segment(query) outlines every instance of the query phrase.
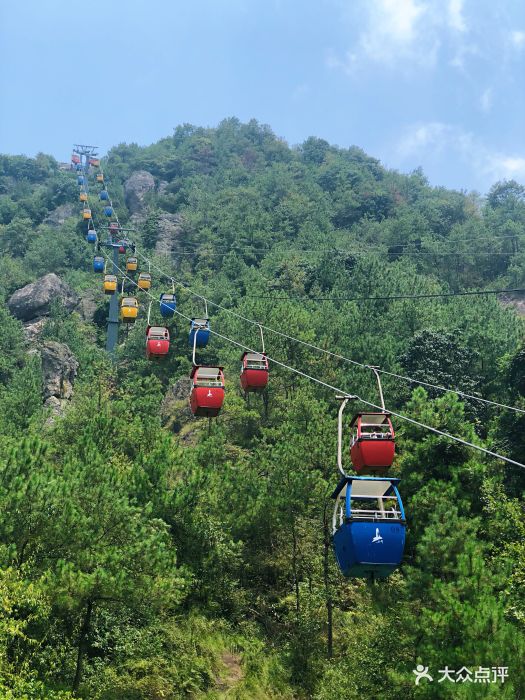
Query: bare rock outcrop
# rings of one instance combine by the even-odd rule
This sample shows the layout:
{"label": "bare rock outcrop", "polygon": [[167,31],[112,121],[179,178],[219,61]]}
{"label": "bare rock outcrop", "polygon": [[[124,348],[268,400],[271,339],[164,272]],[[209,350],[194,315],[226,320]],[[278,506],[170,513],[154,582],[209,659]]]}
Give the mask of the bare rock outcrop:
{"label": "bare rock outcrop", "polygon": [[174,243],[182,230],[182,217],[178,214],[173,214],[165,212],[161,212],[159,216],[157,225],[158,229],[158,235],[155,246],[155,253],[159,255],[165,255],[171,257]]}
{"label": "bare rock outcrop", "polygon": [[191,387],[191,381],[189,377],[182,377],[173,384],[167,392],[161,405],[160,413],[163,424],[174,432],[178,433],[185,432],[183,429],[193,418],[189,405],[189,398]]}
{"label": "bare rock outcrop", "polygon": [[52,211],[48,215],[43,221],[43,223],[55,228],[57,228],[63,225],[67,219],[78,215],[78,207],[70,203],[66,203],[57,207]]}
{"label": "bare rock outcrop", "polygon": [[144,170],[135,172],[129,177],[124,184],[125,198],[126,204],[132,214],[139,212],[143,207],[144,198],[147,193],[155,189],[155,181],[153,175],[149,172]]}
{"label": "bare rock outcrop", "polygon": [[41,356],[44,385],[44,400],[54,397],[63,400],[70,400],[73,394],[73,386],[78,370],[79,364],[69,347],[65,344],[54,341],[46,341],[39,347],[39,352]]}
{"label": "bare rock outcrop", "polygon": [[29,321],[49,314],[52,302],[59,300],[70,313],[79,305],[80,298],[73,290],[54,273],[51,273],[14,292],[8,301],[8,307],[13,316],[23,321]]}
{"label": "bare rock outcrop", "polygon": [[52,424],[57,416],[62,416],[73,395],[73,387],[77,375],[79,364],[69,347],[65,344],[54,341],[44,341],[41,345],[30,350],[28,354],[39,356],[41,360],[43,383],[43,394],[44,408],[48,409],[50,413],[48,425]]}

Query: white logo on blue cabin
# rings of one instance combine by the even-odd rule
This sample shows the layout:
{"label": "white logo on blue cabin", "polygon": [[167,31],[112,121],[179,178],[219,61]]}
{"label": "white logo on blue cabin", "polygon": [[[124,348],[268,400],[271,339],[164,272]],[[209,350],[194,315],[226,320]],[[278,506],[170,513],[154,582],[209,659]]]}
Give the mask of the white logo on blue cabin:
{"label": "white logo on blue cabin", "polygon": [[376,534],[374,538],[372,539],[372,543],[379,543],[379,542],[383,543],[383,539],[379,532],[379,528],[376,528]]}

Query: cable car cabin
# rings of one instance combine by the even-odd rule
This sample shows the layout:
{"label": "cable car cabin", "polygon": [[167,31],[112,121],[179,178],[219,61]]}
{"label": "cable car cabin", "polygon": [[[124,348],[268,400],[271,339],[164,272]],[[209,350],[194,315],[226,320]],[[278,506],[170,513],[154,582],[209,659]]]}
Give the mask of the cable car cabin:
{"label": "cable car cabin", "polygon": [[354,416],[351,425],[353,431],[350,452],[352,463],[356,471],[360,474],[369,474],[384,475],[391,466],[395,455],[395,433],[389,415],[385,413],[359,413]]}
{"label": "cable car cabin", "polygon": [[335,500],[332,528],[333,542],[336,559],[342,574],[347,577],[385,578],[401,564],[404,550],[406,521],[403,506],[397,487],[399,479],[369,477],[345,476],[339,483],[332,496]]}
{"label": "cable car cabin", "polygon": [[105,260],[103,256],[94,256],[93,263],[93,270],[98,273],[100,272],[104,272],[105,262]]}
{"label": "cable car cabin", "polygon": [[160,296],[160,312],[162,317],[167,318],[173,318],[176,308],[176,298],[174,294],[162,293]]}
{"label": "cable car cabin", "polygon": [[96,175],[96,180],[97,182],[102,183],[104,182],[104,177],[102,173],[100,173]]}
{"label": "cable car cabin", "polygon": [[115,294],[117,287],[117,276],[112,274],[106,274],[104,278],[104,294]]}
{"label": "cable car cabin", "polygon": [[213,417],[217,416],[223,404],[225,391],[224,386],[224,376],[222,367],[194,366],[190,375],[192,382],[192,386],[190,396],[190,409],[195,416],[202,417],[202,416]]}
{"label": "cable car cabin", "polygon": [[96,243],[97,239],[97,235],[95,230],[93,229],[89,229],[86,236],[86,241],[89,243]]}
{"label": "cable car cabin", "polygon": [[119,229],[119,226],[118,222],[110,222],[108,227],[110,234],[114,234],[118,233]]}
{"label": "cable car cabin", "polygon": [[129,272],[134,272],[137,270],[138,266],[138,261],[136,257],[128,257],[126,261],[126,271]]}
{"label": "cable car cabin", "polygon": [[109,199],[109,195],[107,191],[105,190],[101,190],[99,194],[99,199],[102,201],[108,201]]}
{"label": "cable car cabin", "polygon": [[149,290],[151,286],[151,277],[150,273],[140,273],[138,277],[138,279],[137,283],[139,288],[143,290]]}
{"label": "cable car cabin", "polygon": [[89,158],[89,165],[95,167],[99,167],[100,165],[100,159],[96,158]]}
{"label": "cable car cabin", "polygon": [[76,171],[81,172],[83,168],[82,169],[82,164],[80,162],[75,165],[75,167]]}
{"label": "cable car cabin", "polygon": [[138,315],[139,305],[138,300],[134,297],[122,297],[120,305],[120,320],[125,323],[134,323]]}
{"label": "cable car cabin", "polygon": [[79,196],[79,200],[82,202],[86,202],[88,201],[88,197],[86,192],[80,192]]}
{"label": "cable car cabin", "polygon": [[85,184],[84,177],[81,175],[77,177],[77,184],[79,185],[83,185]]}
{"label": "cable car cabin", "polygon": [[163,358],[169,353],[170,337],[168,329],[164,327],[148,326],[146,333],[146,357],[149,359]]}
{"label": "cable car cabin", "polygon": [[118,241],[119,247],[119,252],[120,254],[124,254],[126,252],[127,246],[127,242],[122,240],[120,241]]}
{"label": "cable car cabin", "polygon": [[241,359],[242,363],[240,377],[241,388],[246,392],[260,392],[264,390],[268,383],[269,373],[269,367],[268,360],[265,354],[250,352],[244,352]]}
{"label": "cable car cabin", "polygon": [[75,154],[74,153],[71,157],[71,162],[76,165],[79,164],[80,164],[81,160],[79,155]]}
{"label": "cable car cabin", "polygon": [[83,219],[86,220],[90,220],[91,218],[91,210],[87,208],[86,207],[83,211]]}
{"label": "cable car cabin", "polygon": [[190,347],[194,347],[194,339],[196,335],[196,347],[204,348],[208,344],[210,333],[210,328],[209,319],[201,318],[192,318],[190,323],[189,342]]}
{"label": "cable car cabin", "polygon": [[113,215],[113,208],[110,206],[106,206],[103,211],[105,216],[110,217]]}

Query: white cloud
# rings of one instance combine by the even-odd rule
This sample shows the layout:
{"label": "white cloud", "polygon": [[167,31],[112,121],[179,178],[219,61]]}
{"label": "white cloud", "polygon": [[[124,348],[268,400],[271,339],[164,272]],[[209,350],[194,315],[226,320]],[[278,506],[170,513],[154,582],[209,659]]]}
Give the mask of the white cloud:
{"label": "white cloud", "polygon": [[457,50],[468,31],[467,23],[463,12],[464,0],[446,0],[446,4],[441,0],[354,0],[352,7],[354,11],[353,22],[345,12],[345,20],[350,24],[361,28],[353,47],[340,58],[333,56],[331,61],[326,61],[329,68],[338,68],[350,73],[364,62],[368,62],[397,67],[402,63],[408,68],[421,67],[429,68],[436,64],[439,50],[445,40],[452,40]]}
{"label": "white cloud", "polygon": [[519,50],[525,48],[525,31],[515,30],[510,33],[510,39],[512,46]]}
{"label": "white cloud", "polygon": [[483,112],[487,113],[491,110],[493,102],[493,90],[490,86],[489,88],[485,89],[482,94],[480,98],[480,105]]}
{"label": "white cloud", "polygon": [[408,128],[396,146],[396,159],[401,162],[414,161],[419,158],[423,158],[428,161],[433,159],[446,158],[458,158],[470,166],[480,181],[493,182],[497,180],[516,178],[525,180],[525,157],[519,154],[504,154],[488,147],[472,134],[457,126],[440,122],[429,122],[413,125]]}
{"label": "white cloud", "polygon": [[499,154],[494,154],[488,158],[487,167],[488,171],[492,173],[495,179],[513,179],[518,178],[525,179],[525,157],[517,156],[507,156]]}
{"label": "white cloud", "polygon": [[450,28],[459,32],[465,32],[467,28],[466,22],[463,13],[463,0],[449,0],[447,9],[448,13],[447,21]]}

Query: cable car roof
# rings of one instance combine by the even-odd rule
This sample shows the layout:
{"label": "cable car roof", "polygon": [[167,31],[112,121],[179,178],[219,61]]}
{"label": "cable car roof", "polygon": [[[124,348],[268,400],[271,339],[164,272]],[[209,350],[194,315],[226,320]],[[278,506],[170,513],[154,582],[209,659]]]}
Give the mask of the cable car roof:
{"label": "cable car roof", "polygon": [[242,358],[242,359],[246,358],[248,361],[252,361],[265,362],[266,357],[263,353],[249,352],[248,351],[243,353]]}
{"label": "cable car roof", "polygon": [[393,487],[398,485],[401,479],[397,478],[360,477],[359,477],[346,476],[341,479],[331,497],[335,499],[342,492],[343,497],[346,493],[346,488],[349,482],[352,484],[352,497],[359,498],[377,498],[381,496],[389,495],[393,491]]}
{"label": "cable car roof", "polygon": [[190,377],[193,378],[197,372],[200,379],[215,379],[221,375],[223,371],[223,367],[219,366],[211,367],[213,366],[204,366],[194,365],[191,372]]}
{"label": "cable car roof", "polygon": [[374,426],[389,425],[389,418],[390,414],[387,412],[383,412],[381,413],[358,413],[353,417],[350,425],[352,426],[356,423],[359,418],[361,418],[361,424],[364,426]]}

